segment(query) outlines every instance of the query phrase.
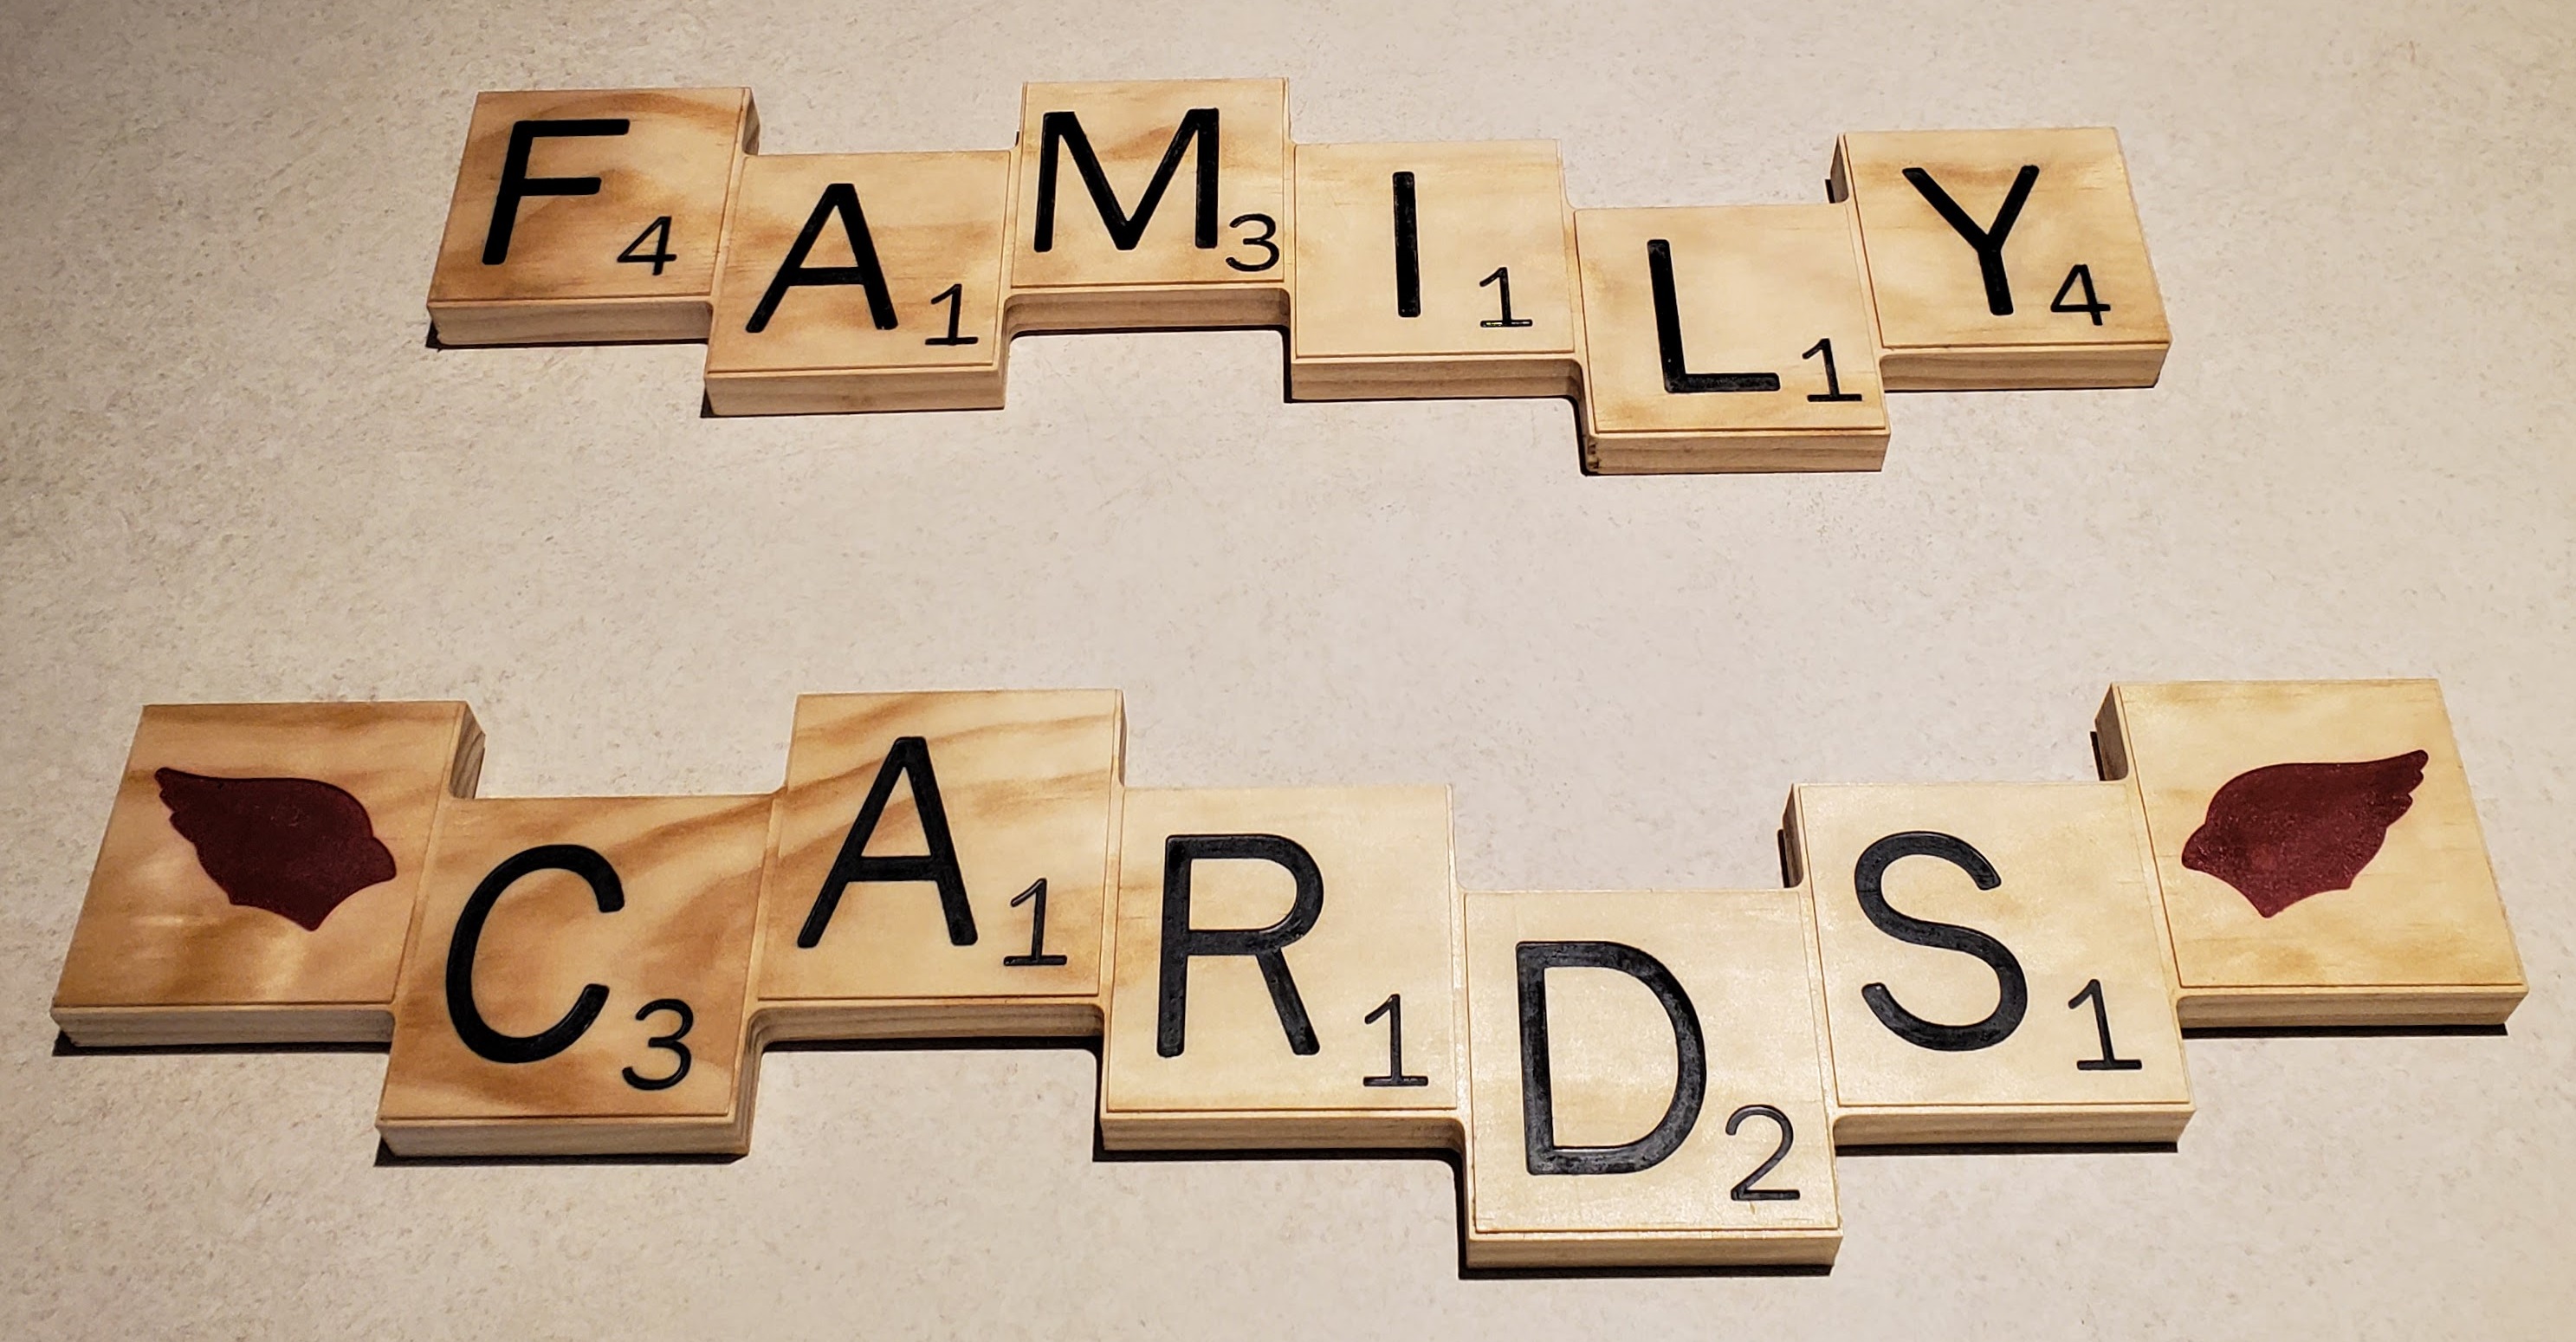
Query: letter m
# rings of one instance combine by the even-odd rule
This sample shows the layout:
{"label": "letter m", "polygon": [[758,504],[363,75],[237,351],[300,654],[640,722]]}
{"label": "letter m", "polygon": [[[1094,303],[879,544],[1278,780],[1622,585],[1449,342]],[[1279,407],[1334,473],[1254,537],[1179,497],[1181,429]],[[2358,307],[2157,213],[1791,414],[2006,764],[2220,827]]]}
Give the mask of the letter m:
{"label": "letter m", "polygon": [[1194,246],[1211,250],[1218,245],[1218,205],[1219,125],[1218,108],[1192,108],[1183,116],[1132,217],[1123,208],[1075,112],[1053,110],[1042,115],[1042,135],[1033,246],[1038,253],[1052,250],[1056,212],[1059,150],[1070,155],[1118,250],[1134,251],[1186,153],[1196,150]]}

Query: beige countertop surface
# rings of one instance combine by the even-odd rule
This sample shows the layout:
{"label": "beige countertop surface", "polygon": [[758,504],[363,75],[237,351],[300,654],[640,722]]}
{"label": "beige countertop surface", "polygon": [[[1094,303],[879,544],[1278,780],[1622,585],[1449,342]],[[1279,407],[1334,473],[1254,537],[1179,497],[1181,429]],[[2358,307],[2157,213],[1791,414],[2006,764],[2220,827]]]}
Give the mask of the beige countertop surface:
{"label": "beige countertop surface", "polygon": [[[16,0],[0,8],[0,1140],[0,1337],[2234,1337],[2545,1338],[2576,1314],[2576,1076],[2568,986],[2576,940],[2576,443],[2576,9],[2560,3],[1394,6],[278,3],[180,6]],[[491,733],[486,794],[763,791],[777,783],[797,691],[998,686],[1123,687],[1135,785],[1451,782],[1460,879],[1472,889],[1772,885],[1774,825],[1793,782],[2085,779],[2091,714],[2110,680],[2400,676],[2442,680],[2532,989],[2504,1034],[2194,1039],[2196,1116],[2174,1151],[1845,1157],[1841,1261],[1826,1276],[1461,1277],[1454,1170],[1438,1160],[1103,1159],[1093,1153],[1094,1056],[1081,1050],[848,1049],[770,1055],[752,1155],[734,1163],[379,1164],[372,1122],[384,1059],[371,1051],[58,1056],[46,1008],[139,706],[159,700],[465,698]],[[433,351],[422,306],[472,94],[488,87],[750,84],[773,152],[1003,147],[1026,80],[1286,75],[1299,140],[1558,139],[1577,207],[1810,200],[1844,129],[2105,123],[2120,129],[2175,339],[2153,391],[1897,396],[1883,474],[1586,479],[1566,401],[1285,405],[1275,331],[1022,338],[1003,412],[729,421],[700,418],[699,346]]]}

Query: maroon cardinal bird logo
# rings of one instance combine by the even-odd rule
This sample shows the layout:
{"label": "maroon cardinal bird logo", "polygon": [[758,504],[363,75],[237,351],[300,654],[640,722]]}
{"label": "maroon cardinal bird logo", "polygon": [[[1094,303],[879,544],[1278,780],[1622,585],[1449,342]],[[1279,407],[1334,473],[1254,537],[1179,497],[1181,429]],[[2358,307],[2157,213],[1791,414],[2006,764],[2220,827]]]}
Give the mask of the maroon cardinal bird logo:
{"label": "maroon cardinal bird logo", "polygon": [[332,783],[300,778],[221,778],[162,767],[154,774],[174,829],[194,846],[200,866],[233,904],[264,909],[287,918],[308,931],[316,930],[347,897],[396,875],[394,858],[373,832],[370,815],[358,799]]}
{"label": "maroon cardinal bird logo", "polygon": [[2388,829],[2409,811],[2428,758],[2424,750],[2373,761],[2341,763],[2284,763],[2258,768],[2231,779],[2212,796],[2203,825],[2188,839],[2181,856],[2184,866],[2216,877],[2238,890],[2267,919],[2314,894],[2347,889],[2381,849]]}

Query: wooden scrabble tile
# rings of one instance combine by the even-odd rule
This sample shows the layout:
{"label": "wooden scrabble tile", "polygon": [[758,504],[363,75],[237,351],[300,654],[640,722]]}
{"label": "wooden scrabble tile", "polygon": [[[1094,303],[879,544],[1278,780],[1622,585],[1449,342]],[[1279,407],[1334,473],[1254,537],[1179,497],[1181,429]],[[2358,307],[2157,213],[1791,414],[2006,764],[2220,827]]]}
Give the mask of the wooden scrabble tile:
{"label": "wooden scrabble tile", "polygon": [[2126,789],[2100,784],[1797,787],[1786,824],[1793,861],[1812,888],[1823,976],[1839,1143],[2171,1141],[2192,1112],[2142,828]]}
{"label": "wooden scrabble tile", "polygon": [[718,415],[1001,407],[1007,344],[1001,333],[1001,276],[1012,162],[1009,151],[755,156],[744,158],[728,214],[706,362],[706,396]]}
{"label": "wooden scrabble tile", "polygon": [[748,88],[486,92],[475,103],[428,301],[435,337],[449,345],[704,339],[729,184],[738,157],[756,145],[758,120]]}
{"label": "wooden scrabble tile", "polygon": [[1755,206],[1577,211],[1576,215],[1586,347],[1582,416],[1586,468],[1602,473],[1878,469],[1889,433],[1876,365],[1869,300],[1847,210],[1836,206]]}
{"label": "wooden scrabble tile", "polygon": [[1612,1266],[1831,1263],[1841,1240],[1806,897],[1801,890],[1734,892],[1472,893],[1465,897],[1470,1035],[1470,1106],[1465,1253],[1469,1266]]}
{"label": "wooden scrabble tile", "polygon": [[388,1147],[399,1155],[542,1155],[604,1153],[739,1153],[747,1146],[752,1078],[745,1019],[770,796],[509,799],[449,803],[439,821],[395,1003],[395,1025],[377,1126]]}
{"label": "wooden scrabble tile", "polygon": [[2485,1024],[2504,1021],[2526,993],[2525,978],[2484,847],[2476,812],[2438,685],[2430,680],[2125,684],[2113,686],[2100,714],[2098,739],[2105,775],[2135,786],[2153,847],[2186,1027]]}
{"label": "wooden scrabble tile", "polygon": [[1024,93],[1007,325],[1010,331],[1275,325],[1287,317],[1286,257],[1291,244],[1285,81],[1260,79],[1026,85]]}
{"label": "wooden scrabble tile", "polygon": [[2171,340],[2116,133],[2108,128],[1850,133],[1840,138],[1829,183],[1829,197],[1854,203],[1877,308],[1882,374],[1890,391],[2153,386]]}
{"label": "wooden scrabble tile", "polygon": [[1112,992],[1101,1079],[1101,1138],[1109,1149],[1455,1147],[1460,1144],[1464,1057],[1458,920],[1446,787],[1359,787],[1264,790],[1131,790],[1125,793]]}
{"label": "wooden scrabble tile", "polygon": [[1105,895],[1112,871],[1124,728],[1120,694],[1106,690],[801,696],[766,872],[758,995],[763,1038],[1091,1035],[1100,1032]]}
{"label": "wooden scrabble tile", "polygon": [[380,1041],[389,1037],[394,986],[435,817],[443,797],[471,794],[482,762],[482,733],[461,702],[150,706],[143,711],[53,1003],[53,1019],[76,1044],[111,1045]]}
{"label": "wooden scrabble tile", "polygon": [[1556,145],[1544,142],[1300,145],[1294,150],[1296,232],[1290,327],[1290,387],[1296,399],[1573,395],[1577,377],[1574,240]]}

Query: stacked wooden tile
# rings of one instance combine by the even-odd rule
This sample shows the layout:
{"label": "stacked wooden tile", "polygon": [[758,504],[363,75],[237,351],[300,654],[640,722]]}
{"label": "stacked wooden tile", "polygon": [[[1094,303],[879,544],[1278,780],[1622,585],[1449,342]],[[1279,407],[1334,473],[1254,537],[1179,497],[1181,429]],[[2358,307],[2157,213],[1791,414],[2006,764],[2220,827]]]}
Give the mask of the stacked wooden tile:
{"label": "stacked wooden tile", "polygon": [[762,156],[748,89],[485,93],[477,100],[429,298],[434,334],[445,345],[705,339],[705,405],[716,416],[1000,407],[1011,337],[1023,331],[1285,326],[1291,398],[1574,397],[1587,469],[1608,473],[1877,469],[1889,439],[1884,391],[2153,386],[2170,338],[2116,135],[2107,129],[1854,133],[1835,147],[1825,204],[1571,210],[1553,142],[1298,145],[1291,141],[1284,80],[1026,85],[1017,140],[1006,150]]}
{"label": "stacked wooden tile", "polygon": [[1782,824],[1786,889],[1461,893],[1453,877],[1450,797],[1443,786],[1221,790],[1125,788],[1123,700],[1114,690],[817,695],[798,700],[783,787],[756,796],[476,799],[482,736],[457,702],[162,706],[145,709],[53,1005],[59,1027],[79,1045],[391,1041],[378,1129],[399,1155],[744,1152],[761,1047],[777,1039],[1100,1038],[1099,1134],[1108,1149],[1389,1148],[1463,1152],[1466,1262],[1542,1266],[1830,1262],[1840,1242],[1833,1150],[1854,1144],[2171,1142],[2192,1115],[2183,1027],[2501,1023],[2526,990],[2446,713],[2431,681],[2119,684],[2097,724],[2105,782],[1797,787]]}

